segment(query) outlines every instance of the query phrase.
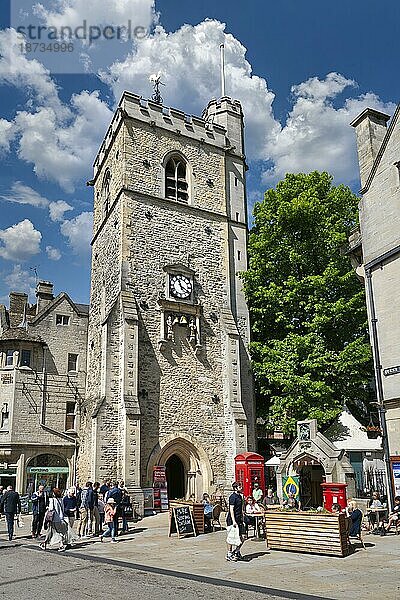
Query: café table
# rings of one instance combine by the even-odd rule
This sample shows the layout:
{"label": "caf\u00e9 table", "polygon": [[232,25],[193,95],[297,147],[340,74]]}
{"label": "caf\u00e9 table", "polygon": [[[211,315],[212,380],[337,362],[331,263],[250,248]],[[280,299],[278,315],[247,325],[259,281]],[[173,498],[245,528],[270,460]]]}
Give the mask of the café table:
{"label": "caf\u00e9 table", "polygon": [[378,517],[377,518],[375,522],[376,528],[375,526],[374,530],[378,528],[382,523],[385,517],[387,516],[388,512],[388,508],[386,507],[369,507],[367,510],[367,515],[370,525],[372,524],[371,522],[370,515],[374,514]]}

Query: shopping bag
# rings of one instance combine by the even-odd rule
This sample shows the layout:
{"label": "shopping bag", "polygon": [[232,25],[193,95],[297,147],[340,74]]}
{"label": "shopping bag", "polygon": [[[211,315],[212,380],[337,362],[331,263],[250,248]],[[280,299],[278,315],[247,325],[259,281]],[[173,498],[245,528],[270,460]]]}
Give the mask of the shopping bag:
{"label": "shopping bag", "polygon": [[235,546],[240,546],[241,542],[239,530],[239,528],[240,527],[231,525],[232,526],[227,526],[227,538],[226,540],[227,544]]}

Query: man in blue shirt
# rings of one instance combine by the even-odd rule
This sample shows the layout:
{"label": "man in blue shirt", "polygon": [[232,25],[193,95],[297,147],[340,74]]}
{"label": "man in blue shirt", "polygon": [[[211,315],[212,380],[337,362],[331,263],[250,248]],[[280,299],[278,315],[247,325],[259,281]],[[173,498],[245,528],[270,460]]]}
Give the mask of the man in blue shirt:
{"label": "man in blue shirt", "polygon": [[[243,498],[241,494],[242,488],[241,484],[237,482],[232,483],[233,492],[229,498],[228,504],[229,506],[229,511],[226,518],[228,536],[227,539],[227,543],[228,551],[226,556],[226,560],[231,561],[243,560],[240,550],[245,538],[245,526],[243,520]],[[236,533],[237,542],[234,544],[229,542],[230,535],[234,534]]]}

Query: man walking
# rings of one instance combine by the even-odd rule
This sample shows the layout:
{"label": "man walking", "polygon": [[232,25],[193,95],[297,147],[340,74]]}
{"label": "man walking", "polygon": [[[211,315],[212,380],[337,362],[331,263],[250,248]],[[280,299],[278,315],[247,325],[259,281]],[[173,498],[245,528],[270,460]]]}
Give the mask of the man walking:
{"label": "man walking", "polygon": [[43,485],[40,485],[37,491],[33,493],[31,498],[32,502],[32,512],[33,516],[32,525],[32,538],[36,538],[39,537],[42,529],[44,517],[49,503],[49,498],[48,494],[45,490]]}
{"label": "man walking", "polygon": [[9,541],[13,541],[12,540],[14,533],[14,520],[15,516],[21,512],[21,506],[20,497],[18,493],[14,491],[11,485],[7,487],[7,491],[2,495],[0,502],[0,512],[5,514],[7,524],[8,536]]}
{"label": "man walking", "polygon": [[100,520],[99,507],[98,509],[99,503],[99,493],[100,483],[96,481],[93,486],[93,495],[94,499],[93,514],[92,532],[95,536],[99,536],[101,532],[100,529]]}
{"label": "man walking", "polygon": [[[233,492],[229,498],[229,511],[226,518],[228,536],[227,537],[227,550],[226,560],[231,561],[236,561],[244,559],[239,551],[243,543],[245,534],[245,528],[243,520],[243,499],[241,494],[242,488],[240,483],[234,482],[232,485]],[[229,541],[232,534],[236,534],[237,541],[234,544]]]}

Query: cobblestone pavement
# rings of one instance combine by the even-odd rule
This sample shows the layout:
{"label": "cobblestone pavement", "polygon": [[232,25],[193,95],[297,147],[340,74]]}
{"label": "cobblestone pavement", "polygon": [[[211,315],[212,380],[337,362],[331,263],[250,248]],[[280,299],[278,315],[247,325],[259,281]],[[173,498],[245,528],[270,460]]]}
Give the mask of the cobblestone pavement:
{"label": "cobblestone pavement", "polygon": [[[25,526],[17,531],[16,541],[0,543],[0,591],[9,598],[31,599],[33,594],[53,590],[57,592],[57,599],[61,600],[60,590],[84,590],[84,595],[79,597],[94,598],[100,589],[106,589],[108,585],[117,586],[119,599],[131,597],[144,598],[151,595],[153,599],[174,597],[180,599],[191,598],[211,600],[215,598],[219,600],[241,598],[246,594],[246,600],[252,600],[260,597],[305,600],[343,599],[364,600],[375,598],[382,600],[398,600],[400,596],[400,584],[398,580],[400,536],[392,534],[385,537],[364,536],[367,550],[357,547],[353,555],[343,558],[266,550],[264,541],[248,540],[242,550],[247,562],[231,563],[225,561],[225,531],[196,537],[168,538],[167,516],[163,514],[147,518],[134,526],[129,534],[121,536],[119,544],[101,543],[94,537],[81,542],[63,554],[51,551],[42,552],[35,541],[28,538],[30,518],[25,518]],[[4,540],[4,524],[0,523],[0,540]]]}

